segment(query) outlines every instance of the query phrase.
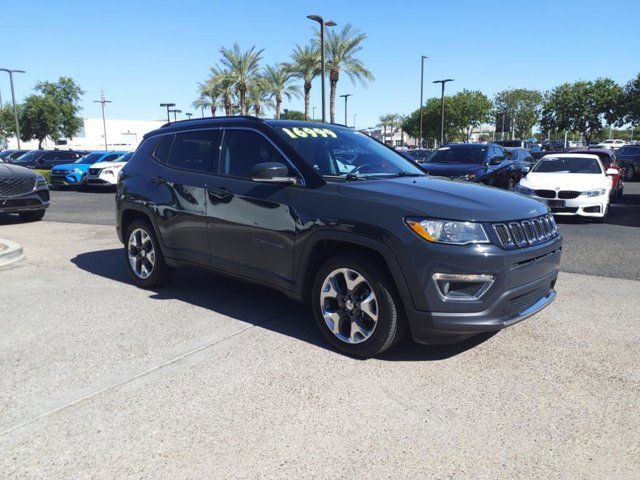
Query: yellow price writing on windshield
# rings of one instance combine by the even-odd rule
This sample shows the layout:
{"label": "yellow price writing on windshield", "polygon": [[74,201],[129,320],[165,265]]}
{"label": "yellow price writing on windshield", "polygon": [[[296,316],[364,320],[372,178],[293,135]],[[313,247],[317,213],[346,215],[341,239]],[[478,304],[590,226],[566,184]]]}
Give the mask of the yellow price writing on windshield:
{"label": "yellow price writing on windshield", "polygon": [[289,137],[296,139],[309,138],[316,138],[319,136],[326,138],[328,137],[337,138],[337,134],[333,131],[327,128],[311,127],[295,127],[291,128],[281,128]]}

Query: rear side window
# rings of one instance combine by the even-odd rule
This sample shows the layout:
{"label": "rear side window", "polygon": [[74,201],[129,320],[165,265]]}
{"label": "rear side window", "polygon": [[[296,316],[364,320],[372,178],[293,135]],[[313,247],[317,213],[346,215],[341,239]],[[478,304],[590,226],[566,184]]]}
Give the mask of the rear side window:
{"label": "rear side window", "polygon": [[153,137],[143,141],[138,147],[133,155],[137,158],[149,159],[153,153],[159,142],[160,137]]}
{"label": "rear side window", "polygon": [[168,165],[175,168],[179,168],[202,173],[211,174],[218,172],[218,164],[221,140],[222,135],[220,130],[203,130],[176,134],[168,161]]}
{"label": "rear side window", "polygon": [[222,165],[222,174],[242,178],[251,178],[250,174],[252,167],[259,163],[270,162],[277,162],[287,164],[286,160],[283,157],[275,148],[274,146],[261,135],[253,131],[245,130],[226,130],[225,136]]}
{"label": "rear side window", "polygon": [[172,144],[173,143],[174,135],[165,135],[161,137],[161,138],[153,154],[154,158],[162,163],[167,163]]}
{"label": "rear side window", "polygon": [[105,157],[100,161],[104,162],[110,162],[121,156],[121,154],[112,154],[114,155],[109,155]]}

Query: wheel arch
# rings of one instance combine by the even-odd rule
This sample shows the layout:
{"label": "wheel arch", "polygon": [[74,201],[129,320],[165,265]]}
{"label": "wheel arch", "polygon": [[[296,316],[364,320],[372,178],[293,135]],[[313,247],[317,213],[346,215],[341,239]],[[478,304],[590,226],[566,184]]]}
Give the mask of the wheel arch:
{"label": "wheel arch", "polygon": [[141,206],[134,204],[129,204],[120,209],[119,228],[121,234],[123,243],[126,243],[126,231],[131,223],[139,219],[146,221],[152,226],[154,233],[162,251],[163,255],[165,255],[165,246],[157,225],[153,219],[153,215],[151,211]]}

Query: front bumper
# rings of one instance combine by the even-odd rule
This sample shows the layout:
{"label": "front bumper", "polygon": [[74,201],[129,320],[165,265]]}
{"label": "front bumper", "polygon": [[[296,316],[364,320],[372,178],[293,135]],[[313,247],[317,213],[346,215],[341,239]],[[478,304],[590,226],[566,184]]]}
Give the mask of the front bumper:
{"label": "front bumper", "polygon": [[48,188],[42,187],[28,194],[17,197],[12,197],[8,198],[0,197],[0,213],[17,213],[42,210],[48,208],[50,203],[50,198]]}
{"label": "front bumper", "polygon": [[117,175],[112,173],[106,172],[101,171],[98,175],[93,175],[89,174],[86,178],[86,184],[90,185],[107,186],[117,186]]}
{"label": "front bumper", "polygon": [[51,174],[51,185],[59,185],[70,186],[83,185],[87,177],[83,174],[62,174],[52,171]]}
{"label": "front bumper", "polygon": [[[609,193],[604,193],[606,194],[596,197],[582,197],[582,196],[572,199],[566,199],[564,207],[549,207],[554,216],[570,216],[593,217],[598,218],[603,217],[609,202]],[[532,197],[545,203],[545,199],[534,196]]]}

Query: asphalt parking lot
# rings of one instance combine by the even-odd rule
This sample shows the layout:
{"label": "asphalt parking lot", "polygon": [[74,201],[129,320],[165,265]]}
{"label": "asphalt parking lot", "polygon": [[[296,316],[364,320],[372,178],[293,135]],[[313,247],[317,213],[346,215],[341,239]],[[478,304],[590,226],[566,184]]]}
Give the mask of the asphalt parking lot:
{"label": "asphalt parking lot", "polygon": [[492,336],[481,336],[454,347],[427,347],[405,342],[381,358],[359,362],[329,350],[312,323],[308,309],[272,291],[195,270],[179,272],[167,288],[146,291],[129,284],[113,225],[113,193],[53,192],[53,204],[44,221],[26,224],[4,220],[0,235],[23,244],[27,259],[0,272],[0,470],[5,478],[599,478],[636,478],[640,467],[640,336],[639,227],[640,184],[629,184],[626,204],[613,207],[610,225],[561,223],[565,247],[557,301],[537,316]]}

